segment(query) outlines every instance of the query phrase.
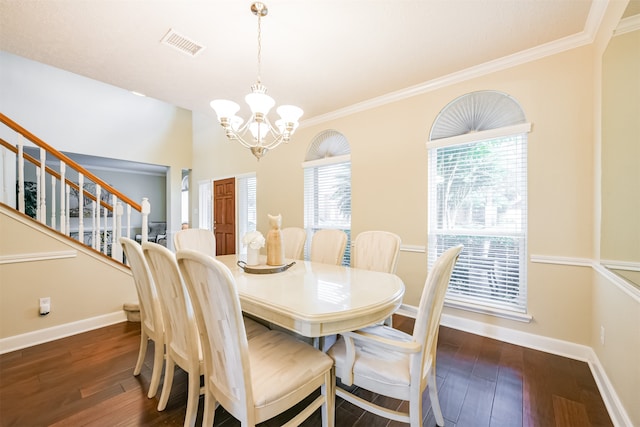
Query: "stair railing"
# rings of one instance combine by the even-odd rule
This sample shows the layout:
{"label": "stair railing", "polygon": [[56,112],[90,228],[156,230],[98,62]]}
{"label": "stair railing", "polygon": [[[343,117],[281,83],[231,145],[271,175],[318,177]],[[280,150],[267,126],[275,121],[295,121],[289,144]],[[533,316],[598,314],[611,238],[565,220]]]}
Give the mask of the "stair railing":
{"label": "stair railing", "polygon": [[[143,198],[141,204],[136,202],[64,154],[60,152],[0,112],[0,122],[13,132],[10,137],[16,140],[14,145],[0,137],[0,143],[2,154],[2,179],[3,186],[0,201],[8,205],[67,236],[74,238],[100,252],[122,262],[123,258],[122,248],[117,242],[122,235],[131,238],[132,224],[132,214],[139,217],[141,225],[141,241],[148,241],[148,218],[150,211],[150,205],[147,198]],[[35,181],[25,181],[25,161],[35,167]],[[26,146],[36,151],[39,158],[34,157],[24,150]],[[50,180],[50,192],[47,191],[47,176]],[[126,224],[122,223],[124,216]]]}

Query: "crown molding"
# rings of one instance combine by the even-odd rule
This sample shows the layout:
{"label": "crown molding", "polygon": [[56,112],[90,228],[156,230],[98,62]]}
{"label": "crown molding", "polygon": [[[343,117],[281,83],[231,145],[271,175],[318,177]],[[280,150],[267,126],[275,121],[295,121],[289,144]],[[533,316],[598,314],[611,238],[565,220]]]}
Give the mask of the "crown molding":
{"label": "crown molding", "polygon": [[635,31],[640,29],[640,14],[638,14],[621,20],[619,24],[614,31],[614,36],[616,36]]}
{"label": "crown molding", "polygon": [[606,11],[610,0],[593,0],[592,5],[583,31],[579,33],[522,51],[514,54],[478,65],[438,78],[384,95],[377,97],[340,109],[302,121],[299,126],[305,127],[319,124],[399,101],[472,79],[550,56],[592,43]]}

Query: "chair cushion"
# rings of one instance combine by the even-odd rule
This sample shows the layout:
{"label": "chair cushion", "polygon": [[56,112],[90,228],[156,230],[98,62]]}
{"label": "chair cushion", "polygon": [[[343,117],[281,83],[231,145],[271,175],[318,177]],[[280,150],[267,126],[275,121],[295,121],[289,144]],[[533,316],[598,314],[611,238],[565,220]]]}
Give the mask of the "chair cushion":
{"label": "chair cushion", "polygon": [[330,357],[309,345],[297,340],[289,334],[277,331],[268,331],[251,339],[248,343],[255,407],[260,407],[285,398],[295,390],[301,388],[315,378],[332,367],[333,361]]}
{"label": "chair cushion", "polygon": [[[365,342],[358,340],[356,344],[356,353],[353,371],[355,377],[363,377],[384,384],[406,386],[410,385],[409,355],[369,345]],[[404,342],[412,341],[412,336],[392,328],[380,325],[362,329],[362,331],[389,339]],[[340,336],[336,343],[330,348],[327,354],[335,360],[336,374],[339,378],[345,363],[346,346],[344,337]]]}

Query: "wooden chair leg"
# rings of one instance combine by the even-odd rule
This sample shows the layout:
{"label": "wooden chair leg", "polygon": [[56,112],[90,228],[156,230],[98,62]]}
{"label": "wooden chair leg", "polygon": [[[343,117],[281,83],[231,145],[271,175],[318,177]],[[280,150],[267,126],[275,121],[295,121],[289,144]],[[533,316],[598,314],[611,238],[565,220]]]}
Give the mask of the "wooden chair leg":
{"label": "wooden chair leg", "polygon": [[164,344],[162,343],[154,342],[154,358],[151,381],[149,390],[148,395],[149,398],[153,398],[157,394],[157,390],[159,386],[160,379],[163,365],[164,353]]}
{"label": "wooden chair leg", "polygon": [[437,425],[441,427],[445,426],[444,420],[439,402],[437,390],[435,370],[433,366],[428,375],[428,384],[429,394],[431,405]]}
{"label": "wooden chair leg", "polygon": [[202,425],[204,427],[212,427],[214,423],[215,412],[216,408],[216,402],[213,396],[210,392],[206,391],[205,393],[204,406],[203,420]]}
{"label": "wooden chair leg", "polygon": [[184,427],[194,427],[195,425],[197,415],[200,392],[200,377],[199,373],[193,371],[189,373],[189,377],[187,404],[186,410]]}
{"label": "wooden chair leg", "polygon": [[175,368],[175,363],[171,357],[167,357],[165,364],[165,373],[163,385],[157,409],[159,411],[163,411],[166,407],[170,394],[172,386]]}
{"label": "wooden chair leg", "polygon": [[144,361],[148,345],[148,341],[149,337],[144,331],[141,331],[141,336],[139,352],[136,364],[133,372],[134,376],[138,376],[140,374]]}

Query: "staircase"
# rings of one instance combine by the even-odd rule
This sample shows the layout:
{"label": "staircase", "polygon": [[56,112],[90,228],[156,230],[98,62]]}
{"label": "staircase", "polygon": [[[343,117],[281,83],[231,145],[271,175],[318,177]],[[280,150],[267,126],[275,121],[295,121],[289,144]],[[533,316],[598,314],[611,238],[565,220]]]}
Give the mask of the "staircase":
{"label": "staircase", "polygon": [[141,224],[141,241],[148,241],[150,203],[145,197],[139,204],[119,191],[0,112],[0,121],[3,125],[0,131],[0,144],[2,171],[0,178],[1,189],[0,202],[11,207],[56,231],[118,261],[123,262],[122,248],[117,243],[121,236],[132,238],[132,224]]}

